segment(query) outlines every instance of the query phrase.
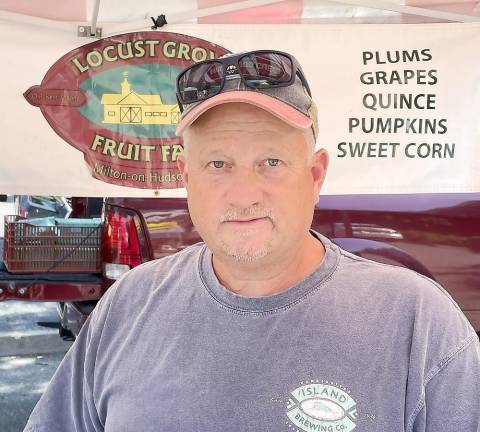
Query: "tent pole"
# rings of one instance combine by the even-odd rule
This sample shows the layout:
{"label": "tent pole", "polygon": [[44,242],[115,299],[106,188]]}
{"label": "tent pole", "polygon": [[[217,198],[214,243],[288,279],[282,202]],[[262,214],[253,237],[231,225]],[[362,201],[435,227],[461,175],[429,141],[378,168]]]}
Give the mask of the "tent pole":
{"label": "tent pole", "polygon": [[95,0],[94,8],[93,9],[92,14],[91,25],[90,36],[96,36],[97,26],[97,21],[99,12],[100,2],[102,0]]}

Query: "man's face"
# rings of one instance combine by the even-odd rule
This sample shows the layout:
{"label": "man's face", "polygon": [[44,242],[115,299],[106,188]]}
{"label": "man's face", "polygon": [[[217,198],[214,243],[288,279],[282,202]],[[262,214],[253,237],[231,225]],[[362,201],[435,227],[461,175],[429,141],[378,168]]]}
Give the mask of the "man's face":
{"label": "man's face", "polygon": [[218,258],[247,262],[272,261],[293,252],[308,234],[314,208],[327,165],[327,155],[323,150],[314,154],[307,139],[308,133],[291,127],[265,111],[251,105],[239,103],[228,103],[209,110],[184,132],[184,141],[187,149],[185,157],[179,160],[179,168],[183,175],[188,194],[188,201],[191,218],[201,237]]}

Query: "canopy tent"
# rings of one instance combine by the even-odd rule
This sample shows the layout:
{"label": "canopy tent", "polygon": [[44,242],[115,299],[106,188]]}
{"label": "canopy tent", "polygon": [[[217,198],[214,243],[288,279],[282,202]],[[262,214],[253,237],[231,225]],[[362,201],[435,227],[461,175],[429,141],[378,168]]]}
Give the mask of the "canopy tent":
{"label": "canopy tent", "polygon": [[[288,0],[284,1],[270,0],[184,0],[176,2],[160,2],[156,0],[145,0],[135,3],[125,0],[45,0],[41,2],[33,2],[29,0],[1,0],[0,10],[63,22],[68,21],[89,24],[95,27],[97,23],[108,28],[104,36],[111,32],[144,30],[152,24],[149,18],[164,14],[169,24],[199,24],[268,23],[283,24],[306,23],[396,23],[457,22],[475,22],[480,20],[480,2],[465,0],[329,0]],[[68,24],[60,27],[68,28]]]}
{"label": "canopy tent", "polygon": [[[46,0],[41,3],[17,0],[0,0],[0,33],[5,61],[2,67],[4,111],[0,121],[4,135],[0,173],[0,193],[84,196],[176,196],[185,194],[181,189],[154,190],[120,186],[94,179],[84,161],[82,153],[67,144],[53,131],[37,109],[28,105],[22,95],[31,86],[40,83],[52,64],[69,51],[96,40],[88,35],[100,32],[103,38],[124,33],[150,30],[156,17],[163,14],[168,24],[156,31],[193,35],[235,51],[269,47],[294,53],[304,66],[318,104],[321,130],[319,144],[329,150],[332,162],[324,193],[480,192],[480,151],[475,144],[480,136],[478,117],[480,110],[480,23],[480,2],[448,1],[353,0],[348,2],[312,0],[296,1],[249,0],[240,2],[204,0],[188,0],[176,2],[109,0]],[[400,85],[368,87],[359,81],[360,75],[376,68],[361,63],[361,53],[367,49],[377,57],[376,70],[383,66],[390,74],[395,68],[382,65],[387,51],[408,54],[427,49],[432,58],[429,64],[408,66],[409,70],[425,69],[438,71],[434,91],[436,102],[428,116],[417,110],[379,113],[365,104],[365,94],[401,94],[407,87]],[[410,144],[409,130],[374,137],[362,130],[362,119],[391,118],[395,117],[437,121],[435,138],[419,134],[415,139],[416,147],[411,146],[402,164],[390,157],[394,151]],[[427,93],[425,87],[412,85],[406,90],[411,94]],[[365,151],[366,158],[352,158],[352,152]],[[443,118],[448,124],[448,132],[437,126]],[[432,153],[443,158],[431,158]],[[366,142],[367,147],[355,146]]]}

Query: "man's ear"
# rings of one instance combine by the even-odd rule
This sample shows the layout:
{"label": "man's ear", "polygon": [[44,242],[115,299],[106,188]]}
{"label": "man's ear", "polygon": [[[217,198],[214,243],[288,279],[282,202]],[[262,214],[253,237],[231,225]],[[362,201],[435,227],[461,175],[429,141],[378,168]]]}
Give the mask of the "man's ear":
{"label": "man's ear", "polygon": [[328,152],[324,149],[320,149],[314,153],[312,160],[311,171],[312,177],[314,184],[314,199],[317,200],[326,175],[329,159]]}
{"label": "man's ear", "polygon": [[184,155],[179,155],[177,158],[177,166],[180,173],[181,174],[183,183],[186,188],[188,187],[188,179],[187,164]]}

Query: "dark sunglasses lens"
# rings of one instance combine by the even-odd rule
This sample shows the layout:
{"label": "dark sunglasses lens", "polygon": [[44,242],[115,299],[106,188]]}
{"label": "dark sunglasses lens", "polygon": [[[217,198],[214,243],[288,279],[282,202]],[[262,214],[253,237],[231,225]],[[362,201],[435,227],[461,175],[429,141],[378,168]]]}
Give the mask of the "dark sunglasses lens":
{"label": "dark sunglasses lens", "polygon": [[181,75],[178,82],[178,89],[183,103],[187,104],[206,99],[219,93],[223,82],[223,70],[222,63],[213,61],[194,66]]}
{"label": "dark sunglasses lens", "polygon": [[242,57],[239,61],[240,73],[249,86],[260,88],[274,87],[279,85],[283,85],[290,82],[292,78],[293,65],[291,59],[284,55],[276,53],[253,53]]}

